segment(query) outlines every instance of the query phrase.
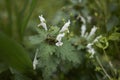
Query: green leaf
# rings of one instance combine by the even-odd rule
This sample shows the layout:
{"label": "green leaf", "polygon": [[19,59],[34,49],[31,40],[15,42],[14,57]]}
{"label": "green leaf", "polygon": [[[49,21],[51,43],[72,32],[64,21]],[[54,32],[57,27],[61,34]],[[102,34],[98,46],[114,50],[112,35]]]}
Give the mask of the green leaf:
{"label": "green leaf", "polygon": [[95,71],[100,71],[102,69],[98,66],[96,66]]}
{"label": "green leaf", "polygon": [[[24,3],[25,3],[22,9],[23,10],[20,10],[18,4],[17,6],[17,1],[12,2],[14,3],[13,6],[14,4],[14,9],[16,17],[17,28],[16,29],[18,30],[19,40],[22,41],[23,41],[24,33],[29,21],[33,11],[35,8],[37,0],[31,0],[33,1],[27,0],[25,0]],[[30,6],[29,4],[30,2]],[[21,6],[22,6],[22,5],[21,4]],[[28,5],[29,5],[29,6],[28,7]],[[26,13],[26,11],[27,11],[27,12]]]}
{"label": "green leaf", "polygon": [[30,36],[25,38],[25,42],[23,42],[29,46],[29,47],[33,47],[39,45],[40,45],[40,43],[44,42],[46,40],[48,33],[44,30],[40,28],[42,27],[34,27],[34,31],[38,34],[32,35]]}
{"label": "green leaf", "polygon": [[24,19],[22,23],[23,23],[21,29],[21,34],[23,35],[29,21],[33,11],[35,8],[37,0],[32,0],[30,6],[29,10],[27,11],[29,12],[27,16],[24,16]]}
{"label": "green leaf", "polygon": [[46,35],[42,34],[44,35],[40,35],[30,36],[29,39],[29,43],[33,45],[38,45],[46,39]]}
{"label": "green leaf", "polygon": [[62,46],[58,47],[57,50],[58,52],[55,54],[63,60],[65,60],[75,63],[79,63],[80,62],[79,57],[79,56],[75,51],[74,47],[68,42],[64,42]]}
{"label": "green leaf", "polygon": [[100,38],[98,42],[96,42],[96,46],[102,49],[106,49],[109,45],[108,41],[106,37],[102,37],[101,40]]}
{"label": "green leaf", "polygon": [[113,16],[113,17],[109,19],[107,24],[106,25],[107,31],[109,31],[115,26],[118,24],[118,18],[115,16]]}
{"label": "green leaf", "polygon": [[113,41],[120,40],[120,33],[114,32],[116,33],[112,33],[109,37],[108,39]]}
{"label": "green leaf", "polygon": [[55,26],[51,26],[49,30],[50,34],[50,35],[54,35],[58,34],[58,33],[60,29],[59,27]]}
{"label": "green leaf", "polygon": [[53,53],[55,52],[55,46],[52,46],[45,43],[41,43],[39,50],[39,51],[38,55],[39,59],[38,67],[42,68],[43,76],[45,80],[51,80],[49,79],[51,75],[52,77],[53,72],[55,72],[57,68],[59,61],[57,57],[55,57]]}
{"label": "green leaf", "polygon": [[14,69],[19,71],[23,73],[27,73],[27,71],[31,71],[32,69],[32,62],[28,54],[21,45],[16,42],[13,40],[7,37],[7,36],[0,32],[0,61],[3,62],[8,65]]}

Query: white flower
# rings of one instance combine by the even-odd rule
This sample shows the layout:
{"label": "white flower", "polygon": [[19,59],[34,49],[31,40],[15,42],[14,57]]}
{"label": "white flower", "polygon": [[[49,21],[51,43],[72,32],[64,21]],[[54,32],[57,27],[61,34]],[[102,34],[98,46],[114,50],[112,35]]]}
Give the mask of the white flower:
{"label": "white flower", "polygon": [[47,28],[46,23],[40,23],[38,26],[38,27],[41,26],[47,31]]}
{"label": "white flower", "polygon": [[45,20],[42,14],[40,17],[39,15],[39,18],[41,22],[45,22]]}
{"label": "white flower", "polygon": [[101,36],[96,37],[93,42],[93,43],[98,42],[98,40],[103,36],[99,35]]}
{"label": "white flower", "polygon": [[86,21],[84,17],[80,16],[81,20],[83,23],[84,24],[86,24]]}
{"label": "white flower", "polygon": [[87,21],[90,23],[92,19],[92,17],[91,16],[87,16]]}
{"label": "white flower", "polygon": [[35,55],[33,62],[33,69],[35,70],[38,63],[37,57],[38,51],[38,50],[37,48]]}
{"label": "white flower", "polygon": [[58,42],[57,41],[56,46],[62,46],[63,44],[63,42]]}
{"label": "white flower", "polygon": [[65,35],[65,33],[60,33],[62,34],[58,34],[56,40],[59,42],[61,42],[61,40]]}
{"label": "white flower", "polygon": [[88,49],[88,51],[91,55],[90,58],[94,58],[93,57],[95,53],[95,52],[94,48],[90,48],[92,49]]}
{"label": "white flower", "polygon": [[90,43],[86,46],[88,50],[87,51],[91,54],[90,58],[94,58],[93,57],[95,53],[95,51],[93,47],[91,46],[95,43]]}
{"label": "white flower", "polygon": [[70,25],[70,20],[68,20],[68,22],[64,24],[64,25],[60,31],[61,32],[65,32],[66,30],[69,34],[69,29],[68,28]]}
{"label": "white flower", "polygon": [[88,43],[90,44],[86,44],[88,45],[86,46],[88,49],[92,48],[93,43]]}
{"label": "white flower", "polygon": [[86,29],[86,25],[84,24],[82,24],[81,29],[81,35],[82,37],[85,36]]}
{"label": "white flower", "polygon": [[39,26],[37,27],[42,26],[47,32],[48,28],[47,30],[47,25],[46,25],[44,17],[42,15],[40,16],[39,17],[41,23],[37,25]]}
{"label": "white flower", "polygon": [[62,28],[59,32],[61,32],[57,35],[56,39],[58,42],[57,41],[56,46],[62,46],[63,44],[62,40],[61,42],[62,38],[65,36],[65,32],[66,30],[69,34],[69,29],[68,28],[70,25],[70,20],[67,21],[69,22],[66,22]]}
{"label": "white flower", "polygon": [[90,58],[94,58],[93,57],[95,53],[95,51],[93,47],[92,46],[96,43],[94,42],[99,42],[98,41],[102,36],[101,35],[97,37],[93,40],[93,42],[88,44],[87,44],[86,48],[87,46],[87,51],[91,54]]}
{"label": "white flower", "polygon": [[63,42],[61,42],[62,39],[65,35],[65,33],[60,33],[62,34],[58,34],[58,37],[57,35],[56,39],[58,42],[57,41],[56,46],[62,46],[63,44]]}
{"label": "white flower", "polygon": [[95,27],[94,25],[90,32],[88,36],[88,39],[95,34],[95,33],[97,29],[96,25]]}
{"label": "white flower", "polygon": [[88,32],[86,32],[84,36],[86,39],[88,36]]}

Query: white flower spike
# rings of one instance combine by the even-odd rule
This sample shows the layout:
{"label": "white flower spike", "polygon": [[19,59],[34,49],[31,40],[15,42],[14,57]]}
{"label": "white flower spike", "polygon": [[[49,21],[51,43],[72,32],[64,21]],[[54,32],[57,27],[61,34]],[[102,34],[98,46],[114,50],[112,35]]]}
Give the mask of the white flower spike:
{"label": "white flower spike", "polygon": [[61,42],[62,39],[65,35],[65,33],[61,33],[60,35],[59,33],[56,39],[58,42]]}
{"label": "white flower spike", "polygon": [[88,49],[92,48],[93,43],[88,43],[90,44],[86,44],[88,45],[86,46]]}
{"label": "white flower spike", "polygon": [[88,36],[88,32],[86,32],[84,36],[86,39]]}
{"label": "white flower spike", "polygon": [[86,24],[86,21],[84,17],[80,16],[81,20],[83,23],[84,24]]}
{"label": "white flower spike", "polygon": [[35,55],[33,62],[33,69],[35,70],[38,63],[37,57],[38,53],[38,49],[37,48]]}
{"label": "white flower spike", "polygon": [[88,52],[92,54],[91,55],[90,58],[94,58],[93,57],[95,53],[95,52],[94,48],[90,48],[92,49],[88,49]]}
{"label": "white flower spike", "polygon": [[102,36],[101,35],[97,37],[92,41],[94,42],[87,44],[86,48],[87,46],[87,51],[91,54],[90,58],[94,58],[93,57],[95,53],[95,49],[92,47],[97,41],[98,43],[98,41]]}
{"label": "white flower spike", "polygon": [[91,16],[87,16],[87,21],[90,23],[92,19],[92,17]]}
{"label": "white flower spike", "polygon": [[94,25],[90,32],[88,36],[88,39],[95,34],[95,33],[97,29],[96,25],[95,27]]}
{"label": "white flower spike", "polygon": [[69,29],[68,28],[70,25],[70,20],[67,21],[69,22],[66,22],[62,28],[59,32],[61,32],[57,35],[56,39],[58,42],[57,41],[56,46],[58,46],[58,47],[63,45],[63,42],[61,41],[62,39],[65,35],[65,31],[67,31],[69,34]]}
{"label": "white flower spike", "polygon": [[94,58],[93,57],[95,53],[95,51],[93,47],[92,48],[93,43],[90,43],[86,46],[88,50],[87,51],[91,54],[90,58]]}
{"label": "white flower spike", "polygon": [[93,42],[93,43],[98,42],[98,41],[102,36],[101,34],[100,36],[96,37]]}
{"label": "white flower spike", "polygon": [[82,24],[81,29],[81,35],[82,37],[85,36],[86,29],[86,25],[84,24]]}
{"label": "white flower spike", "polygon": [[58,34],[58,37],[57,35],[56,39],[58,42],[57,41],[56,46],[62,46],[63,44],[63,42],[61,42],[62,39],[65,35],[65,33],[60,33],[62,34]]}
{"label": "white flower spike", "polygon": [[66,30],[69,34],[69,29],[68,28],[70,25],[70,20],[68,20],[68,22],[64,24],[64,25],[60,31],[61,32],[65,32]]}
{"label": "white flower spike", "polygon": [[39,17],[41,23],[37,25],[39,26],[37,27],[42,26],[47,32],[48,28],[47,30],[47,25],[46,25],[44,17],[42,15],[40,16]]}

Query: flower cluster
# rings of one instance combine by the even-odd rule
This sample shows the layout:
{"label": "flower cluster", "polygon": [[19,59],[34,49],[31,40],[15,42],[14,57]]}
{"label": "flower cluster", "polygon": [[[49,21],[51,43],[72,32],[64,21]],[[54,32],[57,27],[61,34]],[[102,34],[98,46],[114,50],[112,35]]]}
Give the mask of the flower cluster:
{"label": "flower cluster", "polygon": [[57,41],[56,46],[62,46],[63,44],[63,42],[61,42],[62,39],[65,35],[65,33],[60,33],[62,34],[58,34],[56,38],[56,39],[58,42]]}
{"label": "flower cluster", "polygon": [[88,39],[94,35],[97,29],[96,25],[95,27],[94,25],[90,32],[87,38],[88,38]]}
{"label": "flower cluster", "polygon": [[65,36],[65,34],[66,30],[68,34],[69,33],[69,29],[68,28],[70,25],[70,20],[67,21],[69,22],[66,22],[60,31],[56,38],[56,39],[58,42],[57,41],[56,46],[62,46],[63,44],[63,42],[61,41],[64,36]]}
{"label": "flower cluster", "polygon": [[[66,22],[62,28],[59,32],[59,33],[56,38],[57,42],[55,45],[58,46],[62,46],[63,45],[62,38],[65,36],[66,30],[68,34],[69,33],[69,29],[68,28],[70,25],[70,20],[67,21],[69,22]],[[46,22],[42,14],[40,17],[39,15],[40,23],[39,25],[38,23],[38,27],[41,26],[45,29],[46,32],[48,30],[47,26],[45,22]],[[35,71],[37,64],[38,66],[37,54],[38,56],[38,50],[37,48],[33,62],[33,68]]]}
{"label": "flower cluster", "polygon": [[47,29],[48,31],[47,26],[45,22],[46,22],[43,16],[44,15],[39,16],[40,22],[42,23],[38,24],[38,27],[41,26],[47,31]]}
{"label": "flower cluster", "polygon": [[102,36],[101,35],[97,37],[93,40],[94,41],[88,44],[87,44],[86,48],[87,46],[87,51],[91,54],[90,58],[94,58],[93,57],[95,53],[95,49],[92,47],[97,41],[98,43],[98,41]]}
{"label": "flower cluster", "polygon": [[90,39],[90,37],[92,37],[96,31],[97,29],[96,25],[95,27],[94,25],[90,32],[89,35],[87,31],[86,33],[86,21],[84,17],[80,16],[82,23],[83,23],[81,27],[81,36],[87,38],[85,39]]}
{"label": "flower cluster", "polygon": [[[83,23],[81,27],[81,36],[88,40],[94,35],[97,29],[96,25],[95,27],[94,25],[89,33],[87,32],[86,31],[86,21],[84,17],[80,16],[81,20]],[[90,59],[91,58],[92,58],[95,53],[95,49],[91,46],[95,45],[93,44],[99,40],[97,39],[99,39],[103,36],[99,36],[97,37],[92,41],[94,42],[88,43],[86,47],[88,52],[91,53]]]}
{"label": "flower cluster", "polygon": [[[70,25],[70,20],[67,21],[69,22],[66,22],[62,28],[59,32],[59,33],[56,38],[57,41],[56,46],[62,46],[63,44],[62,39],[65,35],[66,30],[68,34],[69,33],[69,29],[68,28]],[[41,23],[37,25],[39,26],[37,27],[42,26],[45,30],[46,32],[48,30],[47,27],[46,23],[44,22],[46,22],[42,14],[40,17],[39,15],[39,18]]]}

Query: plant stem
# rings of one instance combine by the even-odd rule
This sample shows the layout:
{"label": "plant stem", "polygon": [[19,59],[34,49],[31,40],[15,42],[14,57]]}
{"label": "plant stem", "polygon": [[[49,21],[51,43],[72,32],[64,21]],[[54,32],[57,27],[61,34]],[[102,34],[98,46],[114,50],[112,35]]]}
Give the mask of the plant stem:
{"label": "plant stem", "polygon": [[111,61],[110,61],[108,56],[107,55],[105,50],[103,49],[104,54],[112,70],[114,71],[115,69],[113,66]]}
{"label": "plant stem", "polygon": [[96,58],[96,59],[98,63],[102,69],[103,71],[110,80],[111,80],[111,78],[107,72],[104,68],[99,58],[98,57],[97,55]]}

